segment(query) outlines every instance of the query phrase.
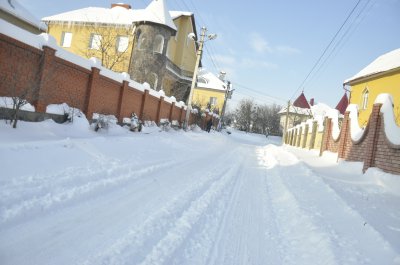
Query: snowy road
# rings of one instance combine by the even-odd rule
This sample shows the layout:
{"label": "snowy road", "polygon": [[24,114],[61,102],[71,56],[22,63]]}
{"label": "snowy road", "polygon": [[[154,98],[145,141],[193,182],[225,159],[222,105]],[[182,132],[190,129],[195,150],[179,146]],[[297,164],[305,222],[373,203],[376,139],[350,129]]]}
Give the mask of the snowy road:
{"label": "snowy road", "polygon": [[[395,237],[388,237],[379,226],[370,225],[363,211],[359,212],[327,178],[323,171],[318,172],[298,158],[288,149],[269,144],[265,138],[239,134],[227,135],[198,133],[162,133],[158,135],[121,136],[78,139],[42,140],[0,144],[3,172],[0,184],[0,264],[400,264],[400,211],[397,206],[388,207],[391,216],[399,221],[392,224]],[[398,195],[386,194],[393,204],[400,203]],[[25,166],[15,167],[15,160],[25,161]],[[378,217],[369,211],[369,216]]]}

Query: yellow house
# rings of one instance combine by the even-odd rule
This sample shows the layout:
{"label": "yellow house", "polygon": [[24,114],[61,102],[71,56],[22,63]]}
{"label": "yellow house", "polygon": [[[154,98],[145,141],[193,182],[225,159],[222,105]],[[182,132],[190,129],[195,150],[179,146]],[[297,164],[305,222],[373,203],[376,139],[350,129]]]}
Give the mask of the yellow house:
{"label": "yellow house", "polygon": [[359,122],[360,126],[365,126],[372,111],[373,104],[377,96],[382,93],[386,93],[391,94],[394,102],[394,114],[396,118],[396,122],[400,127],[400,49],[396,49],[379,57],[354,76],[344,81],[344,85],[351,86],[350,99],[349,98],[350,104],[357,104],[359,108]]}
{"label": "yellow house", "polygon": [[21,6],[17,0],[0,0],[0,18],[8,22],[35,34],[39,34],[47,31],[47,26],[42,22],[36,18],[28,11],[22,6]]}
{"label": "yellow house", "polygon": [[48,33],[55,37],[61,47],[86,58],[95,57],[99,58],[104,66],[114,71],[121,72],[128,72],[135,81],[142,83],[146,82],[155,90],[163,90],[167,96],[174,96],[179,100],[186,100],[190,87],[196,60],[196,52],[197,46],[195,42],[187,37],[189,33],[196,33],[196,27],[193,13],[180,11],[169,11],[164,0],[154,0],[144,9],[134,9],[128,4],[112,4],[110,8],[90,7],[71,11],[47,17],[42,19],[48,25]]}
{"label": "yellow house", "polygon": [[193,105],[197,106],[202,109],[208,109],[211,111],[220,115],[222,111],[224,103],[227,90],[227,85],[215,75],[205,70],[201,70],[198,75],[198,80],[197,85],[194,89],[192,99]]}

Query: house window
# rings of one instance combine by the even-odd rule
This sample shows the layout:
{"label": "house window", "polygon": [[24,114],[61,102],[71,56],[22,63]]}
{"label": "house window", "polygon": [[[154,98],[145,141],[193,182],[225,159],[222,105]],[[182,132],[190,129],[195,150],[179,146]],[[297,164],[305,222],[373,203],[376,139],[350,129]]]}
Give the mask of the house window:
{"label": "house window", "polygon": [[368,89],[365,89],[362,94],[362,104],[361,109],[363,109],[363,110],[367,109],[368,105],[369,92]]}
{"label": "house window", "polygon": [[62,32],[61,42],[61,46],[64,47],[71,47],[72,37],[72,33],[68,32]]}
{"label": "house window", "polygon": [[151,73],[149,78],[149,82],[151,89],[152,87],[155,91],[157,88],[158,81],[158,77],[155,73]]}
{"label": "house window", "polygon": [[102,36],[98,34],[93,34],[92,32],[90,39],[89,48],[92,49],[99,50],[101,46]]}
{"label": "house window", "polygon": [[128,48],[129,42],[129,38],[126,36],[118,36],[116,45],[117,51],[117,52],[121,52],[121,53],[126,51]]}
{"label": "house window", "polygon": [[153,46],[153,51],[159,53],[161,53],[162,55],[164,43],[164,39],[162,35],[158,34],[159,35],[156,35]]}
{"label": "house window", "polygon": [[145,48],[145,44],[146,38],[142,35],[144,34],[141,34],[138,41],[138,49],[140,50],[144,50]]}
{"label": "house window", "polygon": [[215,97],[210,97],[210,104],[211,106],[215,106],[217,103],[217,98]]}

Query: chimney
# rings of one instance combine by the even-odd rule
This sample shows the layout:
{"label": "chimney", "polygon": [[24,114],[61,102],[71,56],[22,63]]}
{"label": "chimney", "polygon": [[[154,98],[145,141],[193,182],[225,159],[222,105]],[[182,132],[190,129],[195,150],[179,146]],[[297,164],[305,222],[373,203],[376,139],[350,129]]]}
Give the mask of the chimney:
{"label": "chimney", "polygon": [[122,7],[127,9],[131,9],[131,5],[122,3],[113,3],[115,4],[111,4],[111,8],[118,7],[116,6]]}
{"label": "chimney", "polygon": [[313,106],[314,104],[314,98],[311,98],[310,101],[310,106]]}

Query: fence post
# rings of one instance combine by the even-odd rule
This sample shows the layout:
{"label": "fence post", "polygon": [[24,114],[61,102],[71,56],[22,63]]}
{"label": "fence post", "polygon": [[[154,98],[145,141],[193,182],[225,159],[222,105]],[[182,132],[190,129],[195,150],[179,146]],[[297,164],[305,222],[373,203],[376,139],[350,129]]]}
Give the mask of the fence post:
{"label": "fence post", "polygon": [[372,113],[371,113],[368,124],[369,128],[367,129],[369,130],[368,137],[366,140],[367,141],[366,154],[364,158],[363,171],[364,174],[368,168],[372,166],[374,162],[377,143],[378,131],[380,128],[381,117],[380,116],[380,109],[382,105],[378,103],[373,105]]}
{"label": "fence post", "polygon": [[180,124],[184,123],[181,121],[185,119],[185,115],[186,115],[184,112],[184,106],[181,106],[181,111],[179,119]]}
{"label": "fence post", "polygon": [[302,127],[300,127],[299,130],[298,136],[296,144],[297,147],[300,147],[301,138],[302,132]]}
{"label": "fence post", "polygon": [[318,125],[317,121],[313,121],[312,127],[312,131],[311,136],[309,148],[310,150],[314,148],[315,146],[315,142],[318,126]]}
{"label": "fence post", "polygon": [[349,116],[350,112],[348,111],[346,111],[344,117],[344,118],[340,132],[340,137],[338,149],[338,159],[340,158],[344,158],[345,154],[346,144],[348,135],[350,128],[349,124],[350,126],[349,120],[350,122]]}
{"label": "fence post", "polygon": [[169,113],[169,120],[172,121],[173,114],[173,110],[175,106],[175,102],[172,102],[171,107]]}
{"label": "fence post", "polygon": [[123,80],[122,85],[120,89],[118,104],[118,119],[121,123],[123,119],[123,112],[122,114],[123,108],[123,98],[125,97],[127,89],[128,89],[129,82],[125,80]]}
{"label": "fence post", "polygon": [[330,129],[331,123],[331,119],[327,117],[325,117],[323,125],[324,126],[322,138],[322,142],[321,143],[319,156],[323,156],[322,155],[325,150],[327,150],[328,142],[328,137]]}
{"label": "fence post", "polygon": [[44,101],[43,96],[46,95],[46,91],[44,91],[46,88],[46,79],[48,79],[52,68],[52,63],[54,59],[56,50],[52,48],[47,46],[42,46],[43,52],[43,58],[40,67],[40,73],[37,92],[36,90],[33,103],[37,112],[45,112],[46,110],[46,105]]}
{"label": "fence post", "polygon": [[[156,122],[159,126],[160,120],[161,110],[164,99],[164,97],[162,96],[160,96],[160,101],[159,99],[157,110]],[[171,122],[171,119],[170,120]]]}
{"label": "fence post", "polygon": [[84,112],[89,121],[90,120],[92,119],[93,109],[92,98],[97,84],[100,76],[100,69],[99,69],[95,67],[91,67],[92,71],[89,77],[88,87],[87,87],[85,99]]}
{"label": "fence post", "polygon": [[139,116],[139,119],[143,121],[144,112],[147,99],[149,94],[149,90],[147,89],[146,88],[142,97],[142,103]]}
{"label": "fence post", "polygon": [[301,148],[305,148],[308,136],[309,125],[307,123],[305,126],[304,135],[304,139],[303,139]]}

